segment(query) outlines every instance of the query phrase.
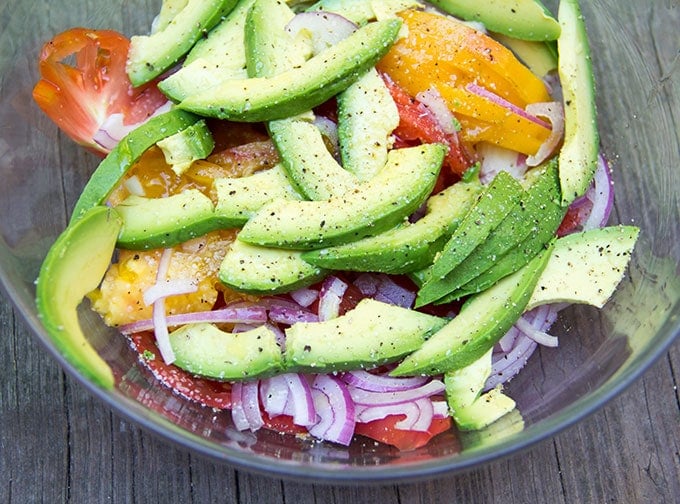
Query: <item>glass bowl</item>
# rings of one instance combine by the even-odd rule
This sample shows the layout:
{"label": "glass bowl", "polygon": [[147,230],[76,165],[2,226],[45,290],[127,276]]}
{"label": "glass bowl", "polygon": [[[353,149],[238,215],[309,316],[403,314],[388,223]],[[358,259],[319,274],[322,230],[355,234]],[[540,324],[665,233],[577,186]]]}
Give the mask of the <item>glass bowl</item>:
{"label": "glass bowl", "polygon": [[634,33],[645,21],[650,6],[634,0],[595,0],[582,2],[593,49],[602,145],[614,168],[616,202],[611,222],[638,225],[643,229],[627,276],[614,297],[602,311],[578,305],[563,311],[551,332],[560,337],[560,347],[535,353],[524,371],[508,385],[509,395],[516,399],[522,417],[513,414],[488,431],[458,436],[453,432],[443,433],[425,447],[406,453],[359,438],[348,448],[267,432],[237,432],[226,414],[216,413],[181,399],[155,383],[119,334],[109,329],[89,310],[83,310],[82,322],[89,339],[115,371],[121,385],[107,392],[87,381],[55,350],[36,315],[34,280],[48,248],[66,224],[71,207],[98,160],[69,141],[33,104],[30,91],[37,78],[36,60],[42,43],[58,32],[73,26],[116,29],[129,35],[146,32],[157,6],[150,7],[140,0],[117,2],[88,2],[73,0],[9,0],[0,11],[0,209],[1,220],[0,273],[6,294],[31,327],[39,341],[71,376],[122,416],[169,441],[206,456],[255,472],[319,481],[401,481],[467,469],[514,452],[554,434],[594,411],[636,379],[666,350],[680,329],[678,265],[680,257],[680,228],[678,224],[680,181],[677,114],[678,82],[653,74],[651,65],[641,57]]}

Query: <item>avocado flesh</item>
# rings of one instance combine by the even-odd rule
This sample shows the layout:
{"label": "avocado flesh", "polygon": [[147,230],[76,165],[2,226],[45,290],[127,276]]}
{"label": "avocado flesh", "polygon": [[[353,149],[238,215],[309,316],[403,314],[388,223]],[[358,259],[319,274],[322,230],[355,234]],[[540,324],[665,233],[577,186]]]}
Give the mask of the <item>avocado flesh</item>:
{"label": "avocado flesh", "polygon": [[179,176],[190,167],[194,161],[206,158],[213,150],[215,145],[213,137],[211,132],[204,120],[201,120],[188,127],[158,142],[157,145],[163,153],[167,164],[171,166],[172,170]]}
{"label": "avocado flesh", "polygon": [[357,186],[358,182],[357,178],[339,164],[328,150],[319,129],[314,124],[302,119],[293,118],[273,121],[268,122],[268,128],[272,139],[277,149],[286,172],[298,191],[311,200],[323,200],[347,191]]}
{"label": "avocado flesh", "polygon": [[389,155],[387,164],[376,177],[345,193],[320,201],[276,201],[264,207],[241,229],[238,238],[248,243],[279,248],[308,249],[345,243],[377,234],[393,227],[414,212],[428,197],[436,181],[444,157],[444,147],[438,144],[429,144],[415,147],[392,150]]}
{"label": "avocado flesh", "polygon": [[[545,238],[544,244],[551,240],[563,215],[563,209],[555,203],[560,201],[559,182],[556,163],[552,163],[542,170],[542,175],[523,193],[515,207],[488,236],[486,240],[481,243],[456,267],[445,276],[425,284],[419,293],[422,297],[431,299],[437,297],[436,303],[448,302],[460,298],[459,294],[449,295],[457,290],[496,264],[498,260],[511,250],[521,246],[530,235],[536,235],[542,227],[546,226],[550,231],[541,233]],[[531,255],[524,263],[531,259]]]}
{"label": "avocado flesh", "polygon": [[416,306],[424,306],[444,296],[438,288],[438,282],[463,262],[468,255],[479,245],[485,241],[493,230],[514,210],[523,193],[521,185],[507,172],[501,171],[484,190],[476,203],[470,210],[444,247],[424,274],[425,280],[417,295]]}
{"label": "avocado flesh", "polygon": [[170,343],[176,357],[173,364],[193,374],[218,380],[237,381],[273,375],[281,371],[282,363],[281,351],[276,339],[276,334],[265,325],[246,331],[233,333],[225,332],[210,323],[187,324],[169,334]]}
{"label": "avocado flesh", "polygon": [[483,394],[471,404],[465,407],[460,408],[452,413],[455,423],[459,430],[466,431],[476,431],[487,427],[506,415],[515,410],[516,405],[515,401],[501,392],[500,388],[495,388]]}
{"label": "avocado flesh", "polygon": [[219,277],[221,282],[235,290],[258,295],[273,295],[298,289],[312,284],[325,277],[326,271],[300,259],[299,252],[249,245],[236,239],[231,245],[220,266]]}
{"label": "avocado flesh", "polygon": [[568,235],[558,239],[555,243],[555,247],[527,305],[527,311],[542,304],[557,303],[588,304],[601,309],[612,295],[623,277],[639,234],[639,228],[632,226],[611,226]]}
{"label": "avocado flesh", "polygon": [[208,31],[216,25],[236,4],[236,0],[189,0],[184,8],[180,10],[164,28],[147,36],[133,36],[130,41],[130,47],[126,69],[131,82],[135,86],[140,86],[156,78],[173,65],[192,48],[195,43]]}
{"label": "avocado flesh", "polygon": [[546,7],[539,0],[429,0],[435,5],[444,11],[468,21],[474,21],[481,22],[488,30],[500,33],[520,39],[536,41],[555,40],[560,34],[560,25],[553,17]]}
{"label": "avocado flesh", "polygon": [[599,134],[595,98],[595,88],[590,49],[584,20],[577,0],[562,0],[559,6],[558,17],[562,30],[561,34],[557,42],[559,55],[558,71],[563,92],[565,132],[563,145],[559,152],[560,179],[562,191],[562,203],[566,206],[585,193],[589,187],[596,169],[599,149]]}
{"label": "avocado flesh", "polygon": [[187,55],[182,67],[176,72],[162,80],[158,85],[160,90],[173,101],[179,102],[191,95],[232,79],[243,79],[247,78],[245,49],[244,44],[244,26],[247,13],[255,0],[240,0],[231,12],[214,29],[209,32],[207,37],[198,41]]}
{"label": "avocado flesh", "polygon": [[348,87],[370,68],[387,52],[399,33],[401,22],[395,18],[368,24],[345,39],[316,55],[299,67],[268,78],[252,78],[228,81],[201,93],[187,97],[178,106],[183,109],[196,112],[204,116],[248,122],[266,121],[291,117],[319,105]]}
{"label": "avocado flesh", "polygon": [[462,368],[471,364],[494,346],[497,342],[510,328],[523,312],[538,280],[548,260],[552,246],[537,256],[520,270],[506,277],[487,290],[468,299],[457,316],[435,334],[419,349],[405,358],[391,373],[392,376],[424,375],[435,375]]}
{"label": "avocado flesh", "polygon": [[102,204],[132,166],[147,150],[158,142],[196,123],[200,118],[193,114],[178,109],[174,109],[152,118],[125,136],[105,158],[94,171],[76,203],[71,218],[71,223],[78,219],[90,208]]}
{"label": "avocado flesh", "polygon": [[286,330],[286,349],[284,355],[285,369],[294,371],[318,373],[365,368],[370,369],[396,360],[420,347],[430,334],[447,323],[444,319],[371,299],[366,297],[352,310],[339,317],[327,321],[296,323]]}
{"label": "avocado flesh", "polygon": [[36,299],[38,314],[52,342],[65,359],[87,378],[102,388],[111,389],[114,385],[114,377],[110,368],[86,339],[79,322],[77,308],[87,294],[97,288],[110,264],[116,241],[122,222],[115,210],[97,205],[85,211],[79,220],[68,226],[51,247],[42,265],[36,285]]}
{"label": "avocado flesh", "polygon": [[436,253],[440,250],[461,221],[478,196],[482,186],[477,182],[465,183],[461,182],[453,185],[428,199],[426,214],[413,224],[405,224],[371,237],[335,247],[314,250],[301,254],[304,260],[321,267],[330,269],[400,274],[424,268],[431,263]]}
{"label": "avocado flesh", "polygon": [[405,9],[422,7],[421,3],[415,0],[320,0],[306,9],[309,11],[325,11],[339,14],[357,25],[362,26],[371,21],[383,19],[392,16]]}
{"label": "avocado flesh", "polygon": [[358,80],[337,96],[338,114],[338,133],[343,167],[362,181],[369,180],[378,173],[386,163],[391,134],[399,124],[400,118],[396,105],[384,81],[373,67]]}

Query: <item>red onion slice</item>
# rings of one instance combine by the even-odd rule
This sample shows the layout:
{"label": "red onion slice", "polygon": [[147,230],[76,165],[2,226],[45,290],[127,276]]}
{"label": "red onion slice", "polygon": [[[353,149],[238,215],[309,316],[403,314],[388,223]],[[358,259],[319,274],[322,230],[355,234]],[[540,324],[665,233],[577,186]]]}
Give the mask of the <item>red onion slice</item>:
{"label": "red onion slice", "polygon": [[582,230],[587,230],[605,226],[609,218],[613,205],[614,194],[610,168],[604,156],[600,155],[598,158],[598,166],[594,174],[593,189],[587,193],[588,198],[592,201],[592,208],[588,217],[582,226]]}
{"label": "red onion slice", "polygon": [[168,101],[156,110],[152,115],[137,123],[126,125],[124,122],[124,117],[122,113],[115,113],[108,116],[99,127],[93,136],[93,141],[102,148],[103,152],[110,152],[126,135],[152,118],[171,109],[172,102]]}
{"label": "red onion slice", "polygon": [[348,286],[344,281],[335,276],[329,276],[324,281],[321,288],[319,296],[318,317],[320,321],[329,320],[335,318],[339,315],[340,305]]}
{"label": "red onion slice", "polygon": [[[158,348],[165,363],[170,365],[175,359],[175,354],[170,344],[168,327],[167,325],[165,305],[165,298],[162,297],[156,300],[153,304],[152,318],[154,326],[154,332]],[[156,279],[156,284],[165,281],[173,252],[172,249],[165,249],[161,255],[159,261]]]}
{"label": "red onion slice", "polygon": [[311,306],[317,299],[319,294],[317,290],[308,288],[301,288],[297,290],[290,293],[291,298],[297,303],[304,308]]}
{"label": "red onion slice", "polygon": [[[172,327],[195,323],[223,323],[236,324],[240,323],[255,324],[261,324],[267,321],[267,312],[263,307],[251,306],[253,307],[233,308],[228,307],[216,310],[184,314],[166,315],[166,322],[167,326]],[[119,326],[119,330],[124,334],[130,334],[139,332],[152,330],[154,327],[153,320],[147,319]]]}
{"label": "red onion slice", "polygon": [[289,398],[289,389],[284,375],[277,375],[260,381],[260,397],[264,410],[271,419],[283,414],[286,410],[286,405]]}
{"label": "red onion slice", "polygon": [[143,294],[143,301],[147,306],[151,305],[160,299],[172,296],[186,294],[195,292],[198,290],[198,286],[195,280],[191,279],[166,279],[166,280],[158,282],[147,289]]}
{"label": "red onion slice", "polygon": [[550,157],[561,142],[564,132],[564,112],[563,105],[559,102],[544,102],[540,103],[534,103],[527,106],[525,110],[530,114],[535,117],[548,119],[551,125],[551,133],[535,154],[527,157],[526,162],[529,167],[537,166]]}
{"label": "red onion slice", "polygon": [[533,325],[527,322],[525,318],[520,318],[515,325],[520,331],[540,345],[551,347],[558,347],[558,338],[536,329]]}
{"label": "red onion slice", "polygon": [[378,392],[368,391],[351,386],[348,387],[352,398],[356,404],[372,406],[382,405],[399,404],[415,401],[419,399],[426,398],[444,391],[445,387],[443,382],[439,380],[432,380],[422,386],[405,390],[386,392]]}
{"label": "red onion slice", "polygon": [[259,401],[259,380],[242,382],[241,393],[241,403],[245,417],[248,423],[248,427],[251,431],[255,431],[259,429],[264,425],[264,421],[262,417]]}
{"label": "red onion slice", "polygon": [[485,98],[494,103],[505,108],[511,112],[547,129],[551,128],[550,124],[531,114],[494,93],[474,83],[471,83],[466,86],[466,90],[481,97]]}
{"label": "red onion slice", "polygon": [[242,395],[242,390],[243,386],[241,382],[237,382],[232,385],[231,391],[232,401],[232,407],[231,411],[232,419],[237,430],[242,431],[250,429],[250,425],[243,406]]}
{"label": "red onion slice", "polygon": [[342,380],[349,385],[363,390],[377,392],[386,392],[407,390],[419,387],[427,381],[428,377],[417,377],[399,378],[382,375],[373,374],[363,370],[358,370],[345,373],[341,376]]}
{"label": "red onion slice", "polygon": [[293,373],[288,373],[283,376],[289,391],[289,403],[292,398],[291,412],[294,424],[308,427],[314,425],[318,422],[318,416],[316,410],[312,392],[312,388],[305,377],[301,375]]}
{"label": "red onion slice", "polygon": [[445,101],[437,89],[433,87],[416,95],[416,99],[426,107],[430,112],[444,133],[449,135],[457,133],[456,126],[458,122]]}
{"label": "red onion slice", "polygon": [[297,322],[317,322],[319,319],[318,315],[302,308],[294,309],[280,305],[276,305],[271,307],[269,311],[269,317],[271,321],[288,325],[291,325]]}
{"label": "red onion slice", "polygon": [[527,170],[526,157],[520,155],[516,152],[490,143],[482,143],[477,146],[477,152],[480,163],[480,181],[484,184],[488,183],[501,171],[506,171],[518,180],[523,178]]}
{"label": "red onion slice", "polygon": [[286,29],[294,38],[304,32],[310,36],[312,45],[312,53],[315,55],[332,46],[351,35],[357,29],[357,25],[341,15],[329,12],[317,11],[297,13],[287,25]]}
{"label": "red onion slice", "polygon": [[316,412],[319,417],[319,421],[308,429],[310,433],[317,438],[341,444],[346,446],[350,444],[354,432],[355,422],[355,408],[346,385],[339,380],[329,375],[317,375],[312,385],[312,393]]}
{"label": "red onion slice", "polygon": [[[434,417],[434,407],[433,402],[428,399],[422,399],[415,401],[389,405],[369,406],[359,405],[357,408],[356,418],[358,423],[367,423],[385,418],[392,415],[403,415],[404,418],[395,423],[394,427],[399,430],[408,430],[424,432],[428,430]],[[443,401],[437,401],[439,404]]]}
{"label": "red onion slice", "polygon": [[432,401],[433,409],[433,418],[445,418],[449,416],[449,407],[447,401]]}

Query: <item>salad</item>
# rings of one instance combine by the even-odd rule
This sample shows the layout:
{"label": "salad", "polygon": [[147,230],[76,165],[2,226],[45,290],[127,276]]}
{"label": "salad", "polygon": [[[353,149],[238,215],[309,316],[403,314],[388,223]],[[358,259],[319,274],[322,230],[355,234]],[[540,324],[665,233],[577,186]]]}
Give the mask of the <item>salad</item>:
{"label": "salad", "polygon": [[558,346],[549,330],[561,309],[573,302],[603,307],[621,281],[639,231],[631,226],[606,226],[614,198],[608,163],[599,153],[592,70],[583,20],[576,0],[562,0],[556,18],[539,2],[375,0],[320,0],[314,4],[268,0],[165,0],[149,34],[127,37],[112,31],[81,28],[68,29],[45,44],[39,60],[40,78],[34,89],[34,100],[72,140],[103,157],[75,205],[70,223],[47,254],[36,286],[40,317],[56,345],[81,372],[103,387],[115,387],[115,377],[81,332],[76,310],[86,296],[106,324],[119,330],[161,385],[210,409],[229,411],[235,428],[254,431],[263,428],[346,445],[359,435],[406,450],[422,447],[443,430],[481,430],[517,408],[503,390],[539,345]]}

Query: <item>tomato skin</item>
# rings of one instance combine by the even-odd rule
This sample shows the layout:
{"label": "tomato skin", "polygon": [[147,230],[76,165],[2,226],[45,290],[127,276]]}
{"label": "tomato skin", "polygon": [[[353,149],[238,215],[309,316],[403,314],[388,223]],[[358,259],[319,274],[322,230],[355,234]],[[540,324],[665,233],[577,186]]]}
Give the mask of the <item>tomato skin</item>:
{"label": "tomato skin", "polygon": [[366,423],[357,423],[355,427],[355,434],[364,436],[395,447],[402,451],[407,451],[414,450],[426,445],[433,437],[452,428],[452,421],[450,417],[440,418],[434,418],[427,432],[423,432],[406,430],[400,430],[395,428],[395,424],[403,419],[403,415],[390,415],[385,418]]}
{"label": "tomato skin", "polygon": [[39,61],[40,79],[33,89],[33,98],[41,109],[74,141],[95,151],[107,152],[92,139],[100,126],[111,114],[122,113],[124,124],[128,125],[142,122],[167,101],[154,82],[134,89],[126,73],[126,62],[130,41],[120,33],[109,30],[94,30],[83,28],[72,28],[57,35],[43,46]]}
{"label": "tomato skin", "polygon": [[400,118],[400,122],[393,134],[406,145],[415,141],[422,143],[440,143],[445,145],[449,148],[444,162],[453,174],[460,176],[474,163],[474,158],[460,141],[456,133],[446,133],[424,106],[416,101],[402,88],[386,75],[384,80],[396,104]]}

